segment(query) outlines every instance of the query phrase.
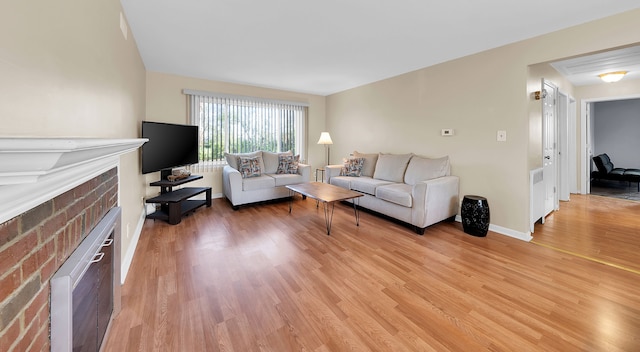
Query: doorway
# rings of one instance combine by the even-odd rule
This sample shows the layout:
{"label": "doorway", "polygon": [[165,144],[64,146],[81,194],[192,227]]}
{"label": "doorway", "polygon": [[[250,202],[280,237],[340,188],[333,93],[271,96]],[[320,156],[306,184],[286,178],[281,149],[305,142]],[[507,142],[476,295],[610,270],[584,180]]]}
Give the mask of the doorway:
{"label": "doorway", "polygon": [[[577,162],[575,142],[576,138],[576,120],[575,99],[567,93],[560,90],[555,84],[548,80],[542,79],[542,90],[543,94],[542,103],[542,166],[544,190],[538,191],[544,194],[542,223],[544,223],[544,218],[552,212],[560,209],[560,201],[569,201],[571,192],[577,188],[577,174],[575,170]],[[575,166],[572,173],[571,165]]]}
{"label": "doorway", "polygon": [[[575,126],[575,100],[562,90],[558,90],[558,99],[557,103],[558,115],[558,176],[559,180],[558,185],[558,199],[561,201],[569,201],[571,192],[575,187],[575,178],[576,174],[574,168],[573,177],[571,171],[571,164],[575,165],[575,127],[573,130],[571,126]],[[574,144],[573,153],[571,151],[571,146],[572,140]],[[573,178],[574,184],[570,184]]]}
{"label": "doorway", "polygon": [[[602,148],[594,145],[595,125],[593,118],[593,107],[595,103],[606,102],[624,101],[634,99],[640,99],[640,95],[631,95],[629,96],[624,96],[601,98],[583,99],[581,103],[581,137],[582,141],[581,146],[581,166],[580,170],[581,176],[580,193],[587,194],[591,193],[590,183],[591,177],[592,157],[597,154],[606,153],[608,148]],[[629,165],[626,165],[624,159],[616,163],[615,157],[612,161],[616,167],[635,168],[640,168],[640,163],[632,167],[633,161],[628,161]]]}
{"label": "doorway", "polygon": [[556,86],[547,80],[543,79],[542,84],[543,100],[542,98],[543,130],[543,161],[544,200],[544,207],[543,218],[553,211],[558,209],[558,197],[557,193],[558,185],[557,150],[557,127],[558,123],[557,116],[557,99],[558,91]]}

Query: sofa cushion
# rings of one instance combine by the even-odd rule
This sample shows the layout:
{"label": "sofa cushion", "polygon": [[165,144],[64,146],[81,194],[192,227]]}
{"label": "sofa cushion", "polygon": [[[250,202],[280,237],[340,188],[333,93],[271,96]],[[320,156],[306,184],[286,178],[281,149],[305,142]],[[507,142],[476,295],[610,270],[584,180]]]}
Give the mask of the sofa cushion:
{"label": "sofa cushion", "polygon": [[614,168],[614,166],[607,154],[602,154],[597,156],[593,157],[593,160],[599,172],[606,174],[610,173]]}
{"label": "sofa cushion", "polygon": [[335,176],[330,179],[330,183],[333,185],[341,187],[347,189],[351,189],[351,184],[352,177],[344,176]]}
{"label": "sofa cushion", "polygon": [[440,158],[434,159],[418,156],[413,156],[409,162],[404,177],[404,182],[411,185],[414,185],[418,182],[436,178],[450,175],[450,164],[448,156]]}
{"label": "sofa cushion", "polygon": [[264,163],[264,173],[271,174],[276,174],[279,162],[278,156],[282,155],[293,155],[292,151],[282,152],[279,153],[266,151],[262,151],[262,156]]}
{"label": "sofa cushion", "polygon": [[275,181],[275,186],[283,186],[295,184],[299,184],[304,182],[303,177],[302,175],[298,174],[272,174],[268,176],[271,176]]}
{"label": "sofa cushion", "polygon": [[243,187],[243,191],[252,191],[257,190],[275,188],[275,180],[273,177],[266,175],[262,175],[260,176],[251,178],[247,178],[243,179],[242,185]]}
{"label": "sofa cushion", "polygon": [[388,154],[380,153],[377,160],[374,173],[373,178],[383,180],[402,183],[404,180],[404,174],[410,159],[413,154]]}
{"label": "sofa cushion", "polygon": [[640,169],[625,169],[624,174],[624,179],[625,179],[632,182],[640,182]]}
{"label": "sofa cushion", "polygon": [[609,175],[618,176],[622,176],[624,175],[626,170],[622,168],[616,168],[612,170],[607,174]]}
{"label": "sofa cushion", "polygon": [[372,154],[359,153],[358,151],[354,151],[352,155],[356,158],[364,158],[361,176],[366,176],[373,177],[375,169],[376,164],[378,159],[378,153]]}
{"label": "sofa cushion", "polygon": [[412,207],[412,186],[408,184],[402,183],[393,183],[395,184],[384,185],[377,187],[375,195],[378,198],[389,202],[407,207]]}
{"label": "sofa cushion", "polygon": [[261,169],[259,161],[260,158],[256,156],[256,157],[237,157],[238,170],[243,178],[248,178],[257,177],[261,176]]}
{"label": "sofa cushion", "polygon": [[297,174],[300,155],[293,156],[291,155],[278,155],[278,166],[275,174]]}
{"label": "sofa cushion", "polygon": [[364,158],[350,158],[348,159],[343,159],[343,166],[340,175],[345,176],[357,177],[361,176],[363,166]]}
{"label": "sofa cushion", "polygon": [[370,177],[360,177],[356,178],[352,178],[350,184],[350,189],[368,194],[375,195],[376,188],[383,185],[387,185],[393,183],[388,181],[379,179],[375,179]]}
{"label": "sofa cushion", "polygon": [[244,153],[224,153],[225,158],[228,165],[237,170],[239,170],[237,159],[239,157],[259,157],[259,163],[261,168],[261,172],[265,173],[264,172],[264,163],[262,159],[262,151],[256,151],[258,152]]}

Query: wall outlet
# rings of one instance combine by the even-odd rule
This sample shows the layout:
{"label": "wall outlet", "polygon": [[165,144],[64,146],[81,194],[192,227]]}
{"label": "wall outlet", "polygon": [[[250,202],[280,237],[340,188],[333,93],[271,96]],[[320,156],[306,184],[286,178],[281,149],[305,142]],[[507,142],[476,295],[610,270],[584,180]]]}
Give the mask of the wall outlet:
{"label": "wall outlet", "polygon": [[441,131],[441,135],[444,136],[450,136],[454,135],[454,130],[452,129],[442,129]]}
{"label": "wall outlet", "polygon": [[505,142],[507,139],[507,132],[503,130],[498,130],[497,133],[497,141],[501,142]]}

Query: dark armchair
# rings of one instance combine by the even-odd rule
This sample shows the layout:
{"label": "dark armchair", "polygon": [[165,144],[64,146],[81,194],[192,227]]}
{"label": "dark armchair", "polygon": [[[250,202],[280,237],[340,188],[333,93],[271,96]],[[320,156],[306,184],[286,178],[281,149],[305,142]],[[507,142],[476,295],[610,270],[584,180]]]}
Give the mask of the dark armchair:
{"label": "dark armchair", "polygon": [[607,154],[606,153],[593,157],[593,160],[598,170],[591,173],[592,179],[601,180],[613,180],[626,181],[630,183],[633,182],[637,183],[638,190],[640,193],[640,169],[633,169],[615,168]]}

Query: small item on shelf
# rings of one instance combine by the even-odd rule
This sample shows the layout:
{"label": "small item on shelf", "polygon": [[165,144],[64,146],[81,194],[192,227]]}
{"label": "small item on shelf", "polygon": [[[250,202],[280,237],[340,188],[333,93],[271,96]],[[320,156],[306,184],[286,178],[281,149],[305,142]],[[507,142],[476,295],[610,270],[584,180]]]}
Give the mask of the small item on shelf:
{"label": "small item on shelf", "polygon": [[172,171],[172,175],[177,176],[181,176],[185,175],[187,176],[191,175],[191,172],[187,170],[183,169],[173,169]]}
{"label": "small item on shelf", "polygon": [[167,176],[167,179],[172,182],[184,179],[190,176],[191,175],[186,174],[184,175],[171,175]]}
{"label": "small item on shelf", "polygon": [[171,181],[172,182],[179,180],[185,179],[191,175],[191,172],[187,170],[183,169],[174,169],[176,170],[172,170],[171,174],[167,176],[167,180]]}

